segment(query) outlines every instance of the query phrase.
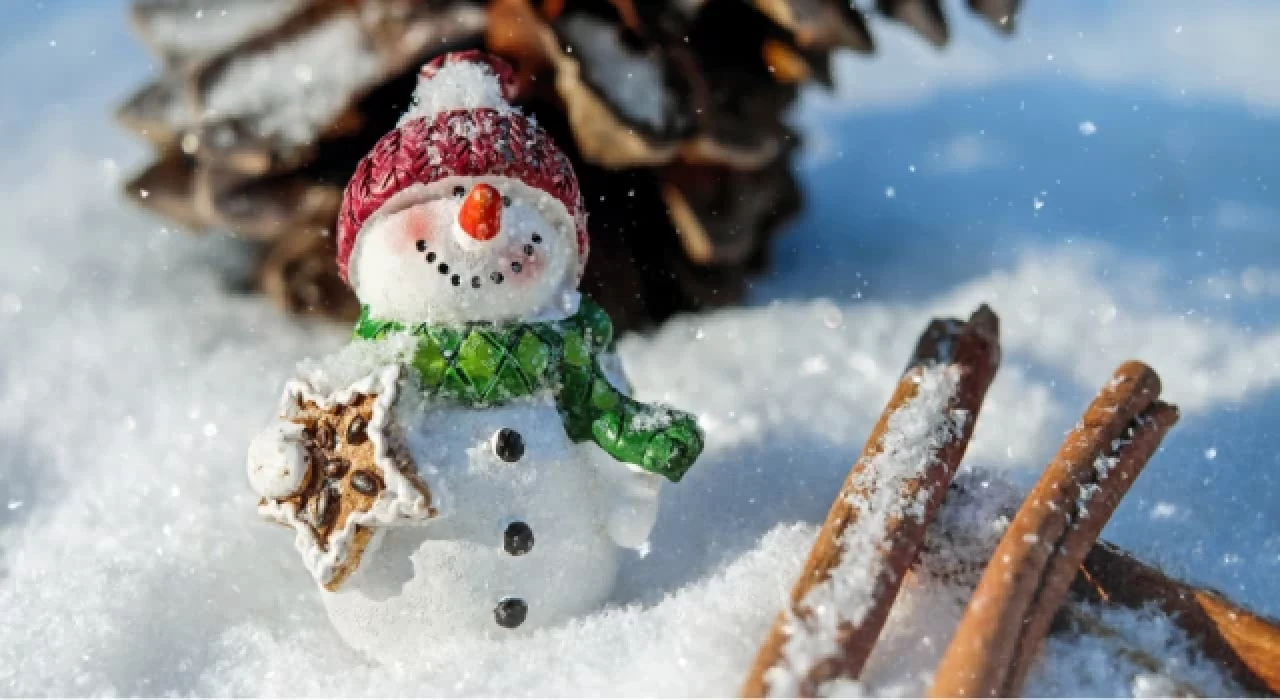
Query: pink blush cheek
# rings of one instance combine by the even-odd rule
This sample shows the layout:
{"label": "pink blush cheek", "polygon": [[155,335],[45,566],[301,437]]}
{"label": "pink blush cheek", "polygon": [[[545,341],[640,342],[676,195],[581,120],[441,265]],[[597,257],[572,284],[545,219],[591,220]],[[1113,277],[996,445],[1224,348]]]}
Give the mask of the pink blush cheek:
{"label": "pink blush cheek", "polygon": [[422,207],[413,207],[389,217],[383,224],[388,229],[385,235],[391,248],[395,253],[405,255],[419,255],[418,241],[425,241],[428,248],[432,247],[438,234],[432,223],[433,216]]}
{"label": "pink blush cheek", "polygon": [[545,260],[539,256],[528,258],[521,254],[512,257],[521,262],[522,268],[520,273],[509,273],[507,277],[515,288],[525,288],[542,284],[543,278],[547,272]]}

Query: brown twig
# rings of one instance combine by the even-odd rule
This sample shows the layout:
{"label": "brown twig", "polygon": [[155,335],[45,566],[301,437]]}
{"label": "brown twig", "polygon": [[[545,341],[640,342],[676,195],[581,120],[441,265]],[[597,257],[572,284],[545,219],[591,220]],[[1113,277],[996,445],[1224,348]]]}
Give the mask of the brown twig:
{"label": "brown twig", "polygon": [[1122,365],[1085,412],[1020,508],[992,556],[940,664],[930,694],[936,697],[976,697],[1018,695],[1024,677],[1078,568],[1117,505],[1177,417],[1176,407],[1156,401],[1160,388],[1159,377],[1148,367],[1136,361]]}
{"label": "brown twig", "polygon": [[[779,616],[758,654],[741,691],[745,697],[760,697],[767,693],[813,695],[821,684],[839,677],[857,678],[882,628],[906,573],[918,555],[927,524],[932,520],[945,495],[966,448],[984,398],[999,364],[998,318],[985,304],[965,324],[957,320],[934,320],[921,337],[914,356],[833,505],[792,592],[790,608]],[[848,611],[823,611],[840,622],[824,632],[835,639],[837,649],[803,668],[789,668],[787,677],[795,682],[776,688],[769,671],[789,662],[785,649],[795,627],[812,618],[814,611],[805,602],[810,593],[828,579],[845,554],[844,534],[854,526],[874,524],[873,518],[883,518],[883,536],[876,541],[872,567],[866,573],[872,582],[870,604],[856,622],[847,618]],[[915,471],[899,483],[890,475],[875,474],[873,463],[900,441],[891,428],[891,420],[918,399],[926,372],[941,371],[957,380],[952,395],[927,419],[937,424],[950,424],[952,429],[945,440],[923,458]],[[860,508],[877,490],[897,488],[883,512],[864,512]]]}
{"label": "brown twig", "polygon": [[1221,665],[1245,692],[1260,695],[1280,696],[1280,622],[1262,617],[1234,603],[1221,594],[1176,580],[1107,543],[1099,542],[1088,554],[1072,587],[1073,594],[1084,599],[1107,602],[1138,608],[1153,602],[1185,631],[1204,655]]}
{"label": "brown twig", "polygon": [[1157,401],[1138,417],[1125,438],[1132,441],[1102,458],[1116,461],[1112,464],[1095,466],[1100,472],[1097,481],[1088,485],[1089,496],[1081,499],[1079,510],[1058,547],[1035,600],[1033,610],[1027,619],[1002,693],[1008,696],[1019,695],[1027,673],[1056,612],[1060,608],[1068,590],[1085,557],[1095,544],[1101,531],[1144,466],[1159,446],[1165,434],[1178,421],[1178,412],[1175,406]]}

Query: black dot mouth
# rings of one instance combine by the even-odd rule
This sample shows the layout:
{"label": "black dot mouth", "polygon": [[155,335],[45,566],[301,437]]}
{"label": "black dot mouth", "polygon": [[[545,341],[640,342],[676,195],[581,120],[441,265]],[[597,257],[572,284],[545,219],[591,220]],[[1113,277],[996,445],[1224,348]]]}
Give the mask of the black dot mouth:
{"label": "black dot mouth", "polygon": [[[439,258],[436,252],[428,250],[428,245],[425,239],[420,239],[415,242],[416,249],[420,252],[425,253],[425,259],[428,264],[435,264]],[[521,248],[522,252],[530,259],[535,253],[534,244],[540,244],[543,239],[539,233],[533,233],[530,239],[532,243],[526,243]],[[492,271],[487,277],[492,284],[502,284],[507,277],[500,271]],[[480,289],[483,284],[483,278],[479,275],[471,275],[469,282],[471,289]],[[450,275],[451,268],[447,262],[441,260],[436,268],[440,275]],[[511,272],[519,274],[523,271],[524,262],[518,261],[509,262]],[[455,273],[450,276],[450,283],[456,287],[462,286],[462,275]]]}

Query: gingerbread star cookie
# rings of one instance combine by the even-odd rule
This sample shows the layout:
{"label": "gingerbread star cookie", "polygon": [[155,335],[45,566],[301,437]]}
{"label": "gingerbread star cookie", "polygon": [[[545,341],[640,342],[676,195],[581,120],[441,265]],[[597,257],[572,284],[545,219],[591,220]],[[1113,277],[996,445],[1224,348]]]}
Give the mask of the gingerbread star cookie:
{"label": "gingerbread star cookie", "polygon": [[314,578],[327,590],[334,591],[356,570],[364,553],[373,547],[384,527],[424,521],[436,515],[430,491],[418,476],[416,468],[397,436],[391,416],[401,368],[392,365],[371,374],[344,389],[326,395],[304,380],[293,380],[286,385],[282,405],[283,419],[256,438],[250,446],[248,465],[250,484],[260,496],[259,513],[296,530],[295,544]]}

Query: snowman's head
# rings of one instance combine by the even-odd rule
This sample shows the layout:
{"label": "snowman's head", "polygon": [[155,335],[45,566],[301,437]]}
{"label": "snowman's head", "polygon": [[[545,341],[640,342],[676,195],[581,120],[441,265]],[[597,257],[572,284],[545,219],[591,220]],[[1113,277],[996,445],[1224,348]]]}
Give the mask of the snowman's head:
{"label": "snowman's head", "polygon": [[425,322],[500,321],[564,317],[576,310],[578,255],[575,221],[558,199],[515,178],[495,176],[451,176],[429,184],[416,184],[393,196],[366,224],[356,241],[347,273],[358,297],[374,317],[410,323]]}
{"label": "snowman's head", "polygon": [[577,310],[576,285],[582,274],[588,247],[585,212],[572,164],[541,127],[508,103],[516,91],[511,71],[502,61],[475,51],[442,56],[423,67],[412,106],[395,129],[385,135],[359,164],[345,190],[338,225],[338,266],[373,317],[405,323],[526,320],[560,318]]}

